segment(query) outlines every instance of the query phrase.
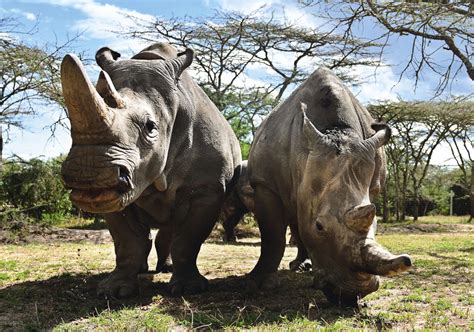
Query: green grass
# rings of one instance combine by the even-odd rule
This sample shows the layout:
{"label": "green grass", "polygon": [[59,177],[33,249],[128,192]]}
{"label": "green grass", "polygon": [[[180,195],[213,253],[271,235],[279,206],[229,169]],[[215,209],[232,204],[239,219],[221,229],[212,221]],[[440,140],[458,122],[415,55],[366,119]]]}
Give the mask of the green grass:
{"label": "green grass", "polygon": [[[378,236],[379,242],[395,253],[408,253],[413,257],[415,266],[408,272],[391,278],[382,278],[381,289],[363,299],[360,310],[338,307],[328,303],[321,292],[311,288],[312,273],[296,274],[286,270],[289,262],[297,252],[294,247],[287,248],[279,274],[281,286],[274,290],[251,294],[244,292],[245,276],[255,264],[259,254],[258,239],[244,239],[236,245],[219,243],[214,240],[204,245],[198,259],[200,270],[210,281],[210,290],[204,294],[179,297],[170,297],[165,287],[170,275],[154,275],[152,279],[140,278],[140,296],[124,301],[109,301],[96,297],[96,285],[114,268],[114,252],[112,244],[68,243],[55,242],[47,244],[0,245],[0,330],[55,330],[59,331],[116,330],[222,329],[233,330],[245,329],[269,331],[281,330],[304,331],[321,330],[325,331],[361,329],[365,330],[396,329],[468,330],[472,328],[474,299],[472,285],[474,266],[474,241],[471,232],[453,233],[393,234]],[[153,251],[149,259],[149,266],[155,265],[156,256]]]}

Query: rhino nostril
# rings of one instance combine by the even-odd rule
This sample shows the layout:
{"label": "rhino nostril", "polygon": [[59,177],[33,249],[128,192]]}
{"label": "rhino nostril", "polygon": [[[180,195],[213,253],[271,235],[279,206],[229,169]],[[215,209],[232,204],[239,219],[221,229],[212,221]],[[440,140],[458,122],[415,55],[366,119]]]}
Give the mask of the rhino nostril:
{"label": "rhino nostril", "polygon": [[405,266],[409,267],[412,266],[412,262],[410,257],[406,256],[403,257],[403,262]]}
{"label": "rhino nostril", "polygon": [[119,166],[119,173],[118,186],[118,190],[124,192],[130,189],[131,188],[130,175],[129,171],[123,166]]}

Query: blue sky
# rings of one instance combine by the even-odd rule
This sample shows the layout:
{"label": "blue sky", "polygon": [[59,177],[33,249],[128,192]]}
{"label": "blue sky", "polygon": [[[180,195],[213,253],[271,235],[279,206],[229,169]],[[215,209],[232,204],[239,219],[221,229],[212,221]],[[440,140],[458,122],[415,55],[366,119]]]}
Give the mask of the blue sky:
{"label": "blue sky", "polygon": [[[210,16],[215,9],[234,10],[250,12],[262,6],[301,25],[314,26],[321,22],[306,10],[298,8],[295,1],[274,0],[270,1],[250,0],[188,0],[184,1],[140,0],[131,1],[90,0],[1,0],[0,16],[16,16],[27,28],[38,22],[38,33],[32,36],[28,43],[41,45],[48,42],[62,41],[81,32],[81,36],[74,46],[79,51],[85,51],[87,56],[92,57],[100,47],[107,45],[121,53],[125,58],[145,46],[139,42],[118,37],[111,31],[130,26],[132,22],[124,18],[122,14],[129,14],[147,19],[157,16],[164,17],[179,16]],[[378,68],[376,78],[352,90],[363,103],[382,99],[394,99],[398,98],[423,100],[431,97],[437,78],[430,75],[425,75],[419,85],[417,91],[413,93],[413,81],[408,77],[403,78],[397,85],[401,65],[408,58],[409,38],[393,39],[383,61],[394,66]],[[26,158],[37,156],[51,157],[68,151],[70,144],[69,134],[63,130],[58,131],[55,138],[49,140],[50,132],[43,128],[56,119],[57,113],[52,109],[45,109],[38,112],[43,115],[26,121],[26,130],[12,130],[4,151],[6,156],[14,153]],[[452,94],[462,94],[472,91],[474,86],[465,73],[461,73],[453,86]],[[446,153],[441,152],[435,157],[438,164],[446,161]],[[364,77],[367,73],[367,68],[354,69],[356,74]],[[362,32],[367,35],[375,32],[374,27],[366,27]],[[444,59],[440,58],[440,64]]]}

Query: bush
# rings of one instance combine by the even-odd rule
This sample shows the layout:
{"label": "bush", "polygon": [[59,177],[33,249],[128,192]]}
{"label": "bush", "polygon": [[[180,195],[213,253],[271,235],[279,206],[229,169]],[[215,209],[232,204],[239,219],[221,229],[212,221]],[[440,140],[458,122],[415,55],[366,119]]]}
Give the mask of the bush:
{"label": "bush", "polygon": [[26,161],[19,158],[12,159],[5,163],[0,183],[0,197],[2,208],[0,212],[0,217],[1,221],[11,220],[12,216],[19,216],[24,215],[38,221],[46,220],[50,224],[62,219],[73,211],[68,192],[63,185],[61,181],[60,170],[63,157],[59,157],[45,161],[36,158]]}

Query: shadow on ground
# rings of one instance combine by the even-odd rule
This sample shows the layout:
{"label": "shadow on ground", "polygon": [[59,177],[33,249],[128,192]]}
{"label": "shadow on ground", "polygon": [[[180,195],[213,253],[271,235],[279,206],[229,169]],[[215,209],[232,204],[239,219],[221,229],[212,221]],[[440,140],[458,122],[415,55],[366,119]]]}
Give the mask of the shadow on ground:
{"label": "shadow on ground", "polygon": [[162,282],[140,281],[140,296],[127,300],[108,300],[96,297],[96,288],[98,283],[106,274],[95,275],[85,274],[70,275],[66,274],[41,281],[19,283],[0,289],[0,330],[50,330],[59,324],[99,315],[104,310],[116,311],[126,308],[141,308],[146,309],[155,305],[159,312],[173,316],[175,322],[191,327],[205,327],[216,329],[226,326],[251,328],[257,324],[268,323],[278,323],[299,318],[308,318],[312,320],[320,320],[326,324],[346,316],[352,316],[358,313],[353,309],[335,307],[328,303],[320,292],[310,288],[311,278],[310,274],[297,274],[287,271],[279,271],[281,285],[277,290],[250,294],[243,291],[245,287],[245,277],[239,276],[220,278],[210,280],[210,289],[206,293],[181,297],[171,297],[167,292],[167,284]]}

